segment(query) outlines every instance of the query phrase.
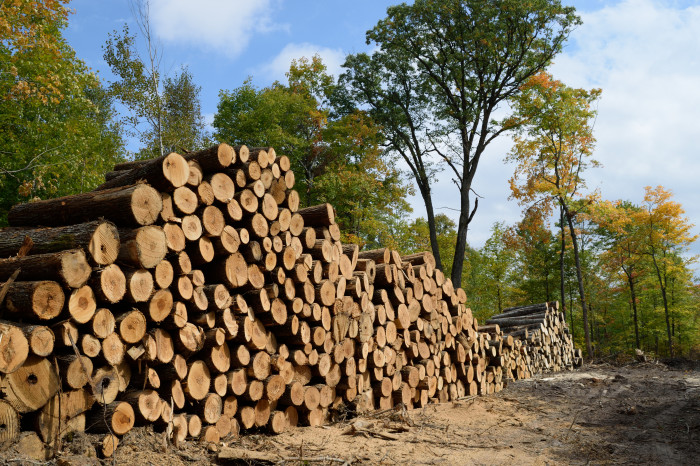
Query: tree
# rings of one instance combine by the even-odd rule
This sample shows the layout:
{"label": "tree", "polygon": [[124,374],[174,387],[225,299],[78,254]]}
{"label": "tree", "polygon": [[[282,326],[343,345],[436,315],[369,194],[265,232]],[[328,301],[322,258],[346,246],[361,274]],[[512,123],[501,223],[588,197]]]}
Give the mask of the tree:
{"label": "tree", "polygon": [[366,34],[368,43],[374,42],[379,49],[370,56],[363,54],[348,57],[345,66],[348,70],[342,82],[349,87],[349,93],[358,104],[368,106],[372,115],[385,129],[388,148],[400,155],[410,168],[426,206],[433,252],[440,264],[430,188],[435,167],[429,157],[435,156],[450,169],[459,192],[460,208],[452,271],[452,282],[460,286],[469,225],[476,211],[477,203],[471,204],[472,183],[481,158],[488,145],[501,134],[514,126],[515,120],[494,121],[496,110],[520,91],[520,87],[531,77],[546,67],[560,50],[571,29],[580,22],[572,7],[563,7],[558,0],[539,0],[524,2],[517,0],[417,0],[411,5],[403,4],[388,8],[387,17]]}
{"label": "tree", "polygon": [[557,258],[557,244],[556,239],[548,229],[546,223],[546,218],[538,208],[530,208],[525,211],[522,220],[505,232],[504,238],[505,246],[515,253],[514,291],[515,304],[523,305],[535,302],[552,301],[555,293],[556,275],[555,271]]}
{"label": "tree", "polygon": [[643,207],[639,213],[639,220],[644,226],[645,243],[643,252],[651,259],[661,293],[665,316],[669,354],[673,357],[674,353],[668,293],[669,287],[669,281],[683,269],[683,261],[679,258],[697,238],[697,235],[692,235],[691,230],[693,226],[684,215],[684,211],[681,204],[672,200],[672,193],[661,186],[654,187],[646,186]]}
{"label": "tree", "polygon": [[[431,248],[430,232],[428,222],[425,218],[419,217],[410,222],[404,222],[396,236],[394,243],[390,245],[396,248],[403,254],[409,254],[426,251]],[[438,247],[441,255],[448,257],[452,255],[455,242],[456,230],[456,223],[445,214],[436,214],[435,221]],[[451,269],[451,264],[445,261],[443,270],[448,274]]]}
{"label": "tree", "polygon": [[500,314],[509,301],[512,287],[510,280],[514,269],[515,255],[514,251],[508,247],[505,238],[507,231],[505,224],[501,222],[496,222],[491,229],[491,235],[485,243],[482,249],[482,253],[485,259],[485,273],[488,280],[488,289],[490,293],[496,295],[496,311]]}
{"label": "tree", "polygon": [[165,77],[161,67],[162,53],[156,40],[152,33],[149,14],[150,8],[150,0],[133,0],[132,10],[146,47],[145,59],[139,52],[137,45],[137,36],[131,33],[129,27],[125,24],[121,33],[113,30],[103,48],[103,56],[113,73],[118,79],[109,85],[110,94],[127,108],[128,115],[122,118],[132,137],[138,137],[142,145],[137,158],[153,158],[174,151],[192,151],[206,145],[208,139],[201,110],[200,97],[201,88],[194,83],[192,75],[186,67],[182,67],[179,73],[172,77]]}
{"label": "tree", "polygon": [[7,213],[12,205],[27,198],[60,196],[88,190],[99,184],[103,173],[123,158],[123,144],[120,127],[113,119],[112,102],[96,77],[65,42],[61,32],[66,27],[68,11],[64,2],[16,2],[2,6],[0,54],[1,71],[0,76],[0,132],[0,224],[4,224]]}
{"label": "tree", "polygon": [[639,224],[639,208],[630,202],[618,201],[614,203],[606,201],[595,204],[590,216],[599,226],[598,234],[603,238],[605,249],[602,255],[602,265],[611,271],[622,271],[630,293],[630,300],[633,311],[633,317],[636,348],[641,348],[639,329],[638,297],[636,288],[638,285],[642,259],[643,247],[642,225]]}
{"label": "tree", "polygon": [[304,58],[291,62],[287,85],[278,82],[259,90],[248,80],[241,86],[231,91],[222,91],[213,124],[216,138],[232,144],[246,144],[250,146],[273,146],[278,153],[289,156],[303,202],[309,206],[323,201],[333,204],[347,240],[375,245],[391,235],[392,224],[410,210],[404,196],[411,190],[405,186],[397,170],[386,163],[385,155],[380,146],[381,137],[378,125],[364,112],[356,109],[342,114],[335,109],[333,94],[337,88],[333,77],[327,74],[326,67],[316,55],[310,60]]}
{"label": "tree", "polygon": [[[519,128],[514,141],[514,146],[507,158],[517,164],[514,174],[510,181],[512,197],[528,207],[538,202],[543,210],[550,211],[556,203],[562,211],[561,219],[566,221],[574,254],[580,301],[582,309],[586,347],[590,357],[592,351],[579,250],[579,241],[574,223],[576,217],[591,201],[582,195],[586,185],[581,173],[589,166],[598,164],[592,157],[595,142],[592,123],[597,113],[593,106],[602,92],[598,89],[587,90],[570,88],[543,72],[533,77],[523,86],[521,94],[513,100],[516,118],[524,122]],[[565,228],[562,220],[560,228]]]}
{"label": "tree", "polygon": [[[184,67],[174,77],[166,77],[163,83],[163,106],[164,110],[163,119],[162,139],[165,152],[176,152],[189,151],[209,145],[210,139],[205,129],[204,117],[202,116],[200,99],[201,87],[195,84],[193,77],[188,68]],[[152,137],[152,143],[148,147],[154,152],[156,139]]]}

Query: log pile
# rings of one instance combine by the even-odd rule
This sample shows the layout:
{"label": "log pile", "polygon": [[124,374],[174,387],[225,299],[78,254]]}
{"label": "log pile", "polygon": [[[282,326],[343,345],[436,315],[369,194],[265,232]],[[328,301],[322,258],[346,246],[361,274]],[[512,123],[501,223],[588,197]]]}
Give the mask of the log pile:
{"label": "log pile", "polygon": [[507,370],[507,378],[515,380],[529,377],[544,372],[554,372],[579,367],[583,362],[581,350],[575,348],[563,312],[559,312],[559,302],[548,302],[539,304],[507,308],[500,314],[493,316],[486,321],[487,325],[481,328],[485,330],[497,331],[504,342]]}
{"label": "log pile", "polygon": [[[177,443],[191,437],[212,443],[251,430],[279,433],[298,425],[322,425],[337,410],[350,408],[357,411],[389,408],[402,403],[407,409],[503,389],[507,356],[516,350],[511,338],[504,344],[500,333],[477,332],[478,326],[466,304],[466,296],[437,267],[430,252],[403,256],[390,249],[360,251],[356,245],[342,244],[333,208],[329,204],[300,208],[289,159],[270,148],[233,147],[223,144],[199,152],[121,164],[105,175],[106,182],[92,192],[14,206],[8,217],[11,227],[0,231],[0,281],[6,281],[0,312],[0,419],[7,428],[0,432],[0,442],[17,437],[21,414],[24,426],[33,426],[46,444],[55,444],[68,431],[104,432],[101,452],[110,457],[122,436],[135,425],[153,424]],[[13,257],[28,236],[33,244],[26,257]],[[531,354],[525,365],[542,363]],[[542,348],[554,340],[540,339]]]}

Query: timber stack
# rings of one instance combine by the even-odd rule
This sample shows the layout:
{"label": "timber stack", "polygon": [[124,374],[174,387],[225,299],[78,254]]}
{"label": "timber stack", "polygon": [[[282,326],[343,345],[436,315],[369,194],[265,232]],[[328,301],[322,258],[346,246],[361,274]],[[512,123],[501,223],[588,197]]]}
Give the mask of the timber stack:
{"label": "timber stack", "polygon": [[503,312],[488,319],[484,330],[492,330],[499,328],[502,340],[507,341],[505,354],[509,371],[507,377],[515,380],[529,377],[543,372],[558,371],[579,367],[583,361],[581,350],[575,348],[563,312],[559,312],[559,302],[547,302],[539,304],[506,308]]}
{"label": "timber stack", "polygon": [[[505,381],[503,349],[513,338],[481,332],[466,303],[466,295],[437,269],[431,253],[406,255],[387,249],[360,251],[357,245],[343,244],[333,208],[329,204],[300,208],[289,159],[271,149],[222,144],[199,152],[120,164],[105,176],[106,182],[91,192],[14,206],[8,216],[11,227],[0,230],[0,280],[5,282],[0,298],[0,419],[7,429],[0,431],[0,442],[17,438],[21,426],[34,426],[44,443],[55,446],[67,431],[103,432],[101,451],[106,457],[112,455],[121,437],[136,425],[150,424],[167,433],[175,444],[191,437],[214,443],[250,430],[278,433],[299,425],[321,425],[339,410],[387,409],[401,404],[408,409],[502,389]],[[539,361],[530,356],[524,374],[535,372],[528,365]],[[541,339],[543,347],[553,341]]]}

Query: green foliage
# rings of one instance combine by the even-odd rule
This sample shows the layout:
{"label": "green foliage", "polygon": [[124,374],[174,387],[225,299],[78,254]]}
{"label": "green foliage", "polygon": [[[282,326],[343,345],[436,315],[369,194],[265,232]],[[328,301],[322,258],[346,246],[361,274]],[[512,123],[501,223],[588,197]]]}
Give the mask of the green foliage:
{"label": "green foliage", "polygon": [[5,223],[6,215],[12,205],[33,197],[47,198],[90,190],[102,181],[104,172],[123,158],[123,145],[120,126],[115,122],[111,99],[101,86],[97,78],[75,54],[62,37],[62,29],[66,26],[67,14],[63,2],[20,2],[2,7],[0,58],[2,69],[0,76],[0,143],[0,224]]}
{"label": "green foliage", "polygon": [[193,76],[185,66],[173,77],[163,77],[159,65],[161,57],[156,45],[150,35],[150,26],[148,22],[147,11],[141,11],[137,19],[146,43],[148,53],[145,59],[141,57],[137,45],[137,36],[131,33],[127,25],[123,27],[121,34],[116,31],[110,34],[107,41],[103,47],[105,60],[118,79],[109,85],[109,93],[124,106],[129,113],[121,118],[131,137],[138,137],[143,148],[136,154],[136,158],[143,159],[156,157],[172,152],[194,151],[207,145],[210,141],[206,131],[201,109],[200,98],[201,88],[194,83]]}
{"label": "green foliage", "polygon": [[397,171],[389,165],[380,145],[382,140],[379,128],[365,112],[354,110],[341,113],[331,104],[336,85],[318,56],[308,60],[303,58],[291,64],[287,85],[277,82],[266,88],[258,89],[248,80],[232,91],[221,91],[217,113],[214,118],[217,139],[236,145],[245,144],[251,147],[272,146],[277,152],[290,158],[303,205],[312,205],[328,201],[334,206],[346,240],[360,243],[375,244],[390,236],[396,218],[400,218],[410,209],[404,196],[411,191],[403,182]]}
{"label": "green foliage", "polygon": [[[403,221],[393,238],[394,242],[391,247],[395,247],[403,254],[409,254],[431,250],[430,235],[428,223],[425,218],[419,217],[410,222]],[[439,214],[435,216],[435,222],[437,237],[437,243],[441,254],[445,257],[451,257],[453,253],[456,233],[456,223],[445,214]],[[449,275],[451,268],[451,261],[449,262],[443,262],[443,272]]]}

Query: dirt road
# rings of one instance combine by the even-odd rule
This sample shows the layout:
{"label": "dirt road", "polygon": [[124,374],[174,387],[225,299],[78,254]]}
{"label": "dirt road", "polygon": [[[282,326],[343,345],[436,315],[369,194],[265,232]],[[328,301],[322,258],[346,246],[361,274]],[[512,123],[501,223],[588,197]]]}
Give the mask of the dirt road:
{"label": "dirt road", "polygon": [[[161,435],[142,428],[136,429],[123,438],[116,456],[116,464],[190,464],[231,463],[229,447],[258,451],[272,462],[288,464],[412,464],[472,464],[477,465],[508,464],[700,464],[700,370],[673,370],[661,364],[646,363],[617,367],[606,365],[589,365],[575,372],[566,372],[513,383],[497,395],[475,398],[406,412],[394,411],[342,421],[327,427],[297,429],[279,436],[246,435],[213,453],[193,441],[178,451],[166,446]],[[79,452],[84,459],[89,437],[77,435],[72,444],[67,444],[65,456]]]}
{"label": "dirt road", "polygon": [[[431,407],[406,413],[388,413],[376,418],[363,418],[362,432],[352,435],[341,435],[349,429],[347,423],[326,428],[304,429],[267,441],[281,450],[281,457],[312,458],[324,457],[376,464],[700,464],[700,371],[670,370],[664,366],[647,363],[623,367],[588,366],[578,371],[562,373],[514,383],[497,395]],[[377,433],[394,433],[399,440],[388,440],[376,437]]]}

